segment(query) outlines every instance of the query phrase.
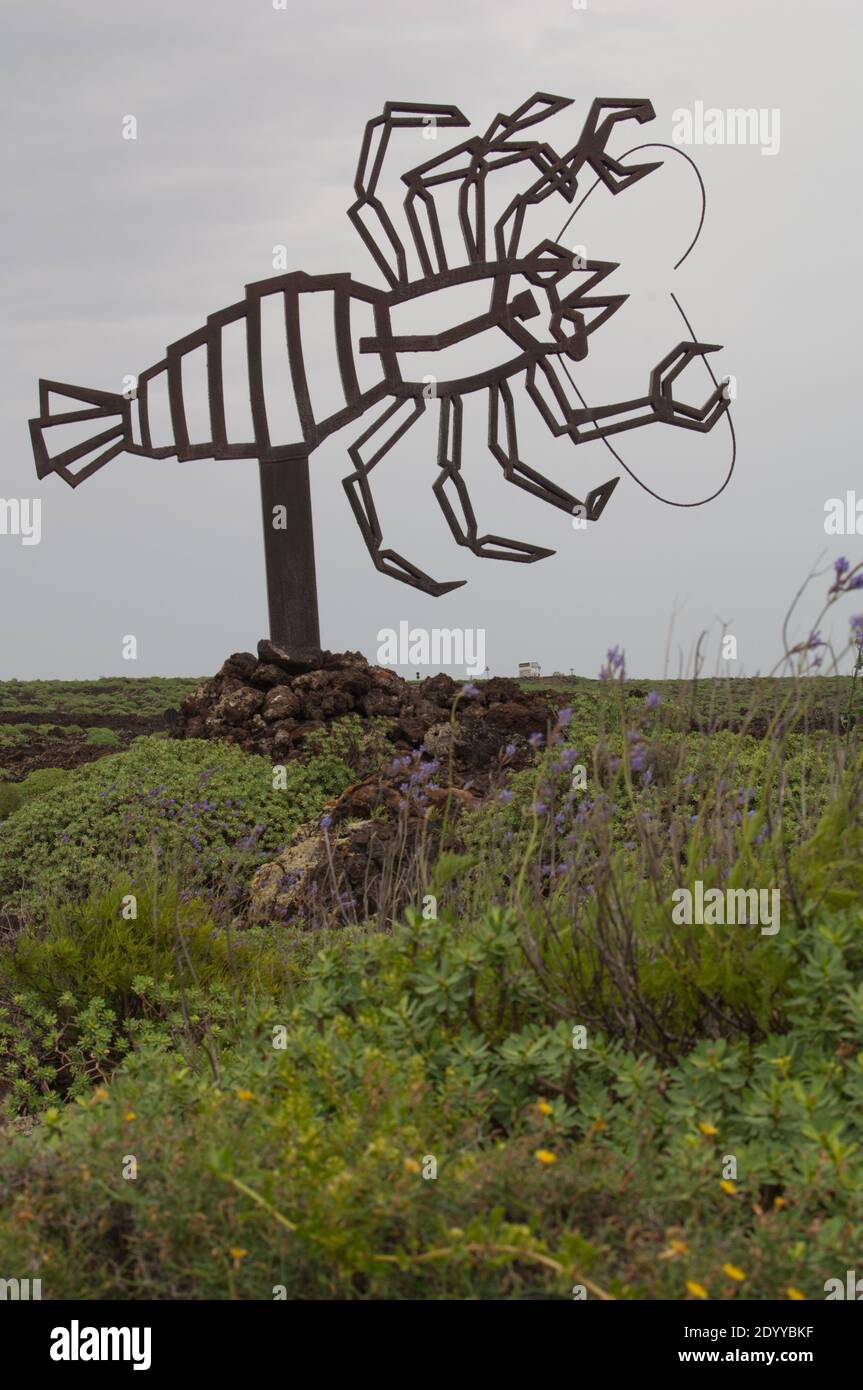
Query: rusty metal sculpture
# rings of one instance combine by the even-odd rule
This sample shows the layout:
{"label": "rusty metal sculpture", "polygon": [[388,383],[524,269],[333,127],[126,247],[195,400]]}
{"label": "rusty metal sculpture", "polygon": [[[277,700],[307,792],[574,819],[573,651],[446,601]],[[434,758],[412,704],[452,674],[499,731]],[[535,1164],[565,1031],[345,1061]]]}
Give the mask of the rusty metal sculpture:
{"label": "rusty metal sculpture", "polygon": [[[715,388],[701,407],[687,406],[672,395],[674,380],[692,359],[718,350],[716,345],[683,340],[652,370],[644,396],[594,408],[573,408],[563,390],[557,369],[586,358],[589,338],[628,297],[591,293],[617,267],[615,263],[574,259],[572,251],[550,239],[523,252],[519,245],[527,210],[554,195],[573,203],[585,167],[615,195],[661,166],[659,162],[625,165],[605,149],[618,122],[653,120],[653,106],[646,100],[596,99],[576,144],[564,154],[522,133],[571,104],[567,99],[539,93],[508,115],[497,115],[487,130],[401,176],[408,189],[403,206],[423,275],[410,280],[405,248],[377,191],[391,133],[399,127],[463,128],[470,123],[455,106],[391,102],[366,126],[349,215],[389,286],[377,289],[345,275],[282,274],[247,286],[244,299],[208,317],[205,326],[169,346],[164,359],[141,374],[127,396],[40,380],[40,416],[29,422],[38,476],[56,472],[74,488],[122,452],[154,458],[259,460],[271,635],[276,642],[320,644],[308,457],[329,435],[385,399],[388,405],[348,450],[354,469],[342,484],[377,570],[437,597],[465,582],[439,583],[384,543],[369,481],[373,468],[423,413],[430,397],[441,402],[435,495],[456,541],[480,557],[531,563],[554,552],[528,543],[479,531],[461,471],[462,398],[470,392],[488,392],[488,447],[508,481],[566,512],[598,520],[619,478],[614,477],[580,500],[519,459],[512,382],[518,377],[552,433],[580,444],[657,422],[708,432],[729,407],[726,394],[711,372]],[[334,344],[344,405],[322,419],[313,410],[299,326],[303,296],[323,292],[332,295]],[[265,393],[261,327],[262,303],[272,295],[283,299],[285,344],[300,438],[273,438]],[[399,336],[392,327],[393,309],[444,288],[487,281],[488,311],[436,335]],[[446,380],[412,379],[403,365],[412,353],[441,351],[495,329],[512,354],[472,375]],[[226,327],[244,323],[253,439],[229,438],[225,411],[222,340]],[[190,437],[183,380],[183,359],[200,350],[206,357],[210,437]],[[496,170],[521,164],[534,177],[489,229],[486,225],[486,181]],[[448,263],[434,191],[457,181],[459,224],[466,260],[455,266]],[[161,376],[167,381],[172,439],[166,446],[153,445],[148,407],[150,391]],[[45,441],[48,430],[93,420],[105,428],[51,457]],[[380,379],[367,390],[359,386],[355,349],[378,360]],[[375,332],[354,342],[350,311],[362,303],[373,316]],[[283,508],[283,530],[273,526],[275,509]],[[52,395],[62,399],[52,412]]]}

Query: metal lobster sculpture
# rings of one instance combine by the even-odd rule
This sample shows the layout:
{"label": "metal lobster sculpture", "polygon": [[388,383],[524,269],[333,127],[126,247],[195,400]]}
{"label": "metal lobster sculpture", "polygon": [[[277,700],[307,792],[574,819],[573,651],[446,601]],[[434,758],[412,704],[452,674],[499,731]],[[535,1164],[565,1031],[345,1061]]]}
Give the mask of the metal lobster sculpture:
{"label": "metal lobster sculpture", "polygon": [[[700,408],[684,404],[672,395],[674,380],[692,359],[719,350],[716,345],[683,340],[653,369],[644,396],[597,407],[573,408],[562,388],[559,367],[586,358],[590,337],[628,297],[591,293],[617,267],[615,263],[575,259],[571,250],[549,239],[525,250],[520,244],[527,211],[555,194],[571,204],[586,167],[615,195],[662,166],[660,162],[624,165],[605,150],[618,122],[652,120],[655,112],[648,100],[596,99],[575,145],[563,154],[523,133],[571,104],[569,99],[538,93],[508,115],[498,114],[484,134],[468,139],[401,176],[407,187],[404,209],[422,275],[410,280],[405,247],[377,191],[392,131],[406,127],[464,128],[470,122],[452,105],[390,102],[366,127],[349,215],[389,286],[377,289],[345,275],[282,274],[248,285],[242,300],[208,317],[204,326],[169,346],[164,359],[142,373],[128,396],[40,380],[40,416],[29,422],[38,476],[56,472],[74,488],[120,453],[178,460],[258,458],[260,466],[271,634],[275,641],[319,644],[308,457],[330,434],[385,400],[386,406],[347,450],[354,469],[342,482],[376,569],[437,597],[465,582],[439,583],[385,544],[369,481],[374,467],[422,415],[430,398],[440,401],[438,473],[433,490],[456,541],[479,557],[531,563],[554,551],[497,535],[481,534],[461,472],[463,396],[483,390],[488,396],[488,446],[506,480],[564,511],[597,521],[618,481],[614,477],[581,500],[527,465],[519,456],[512,385],[518,378],[552,433],[579,444],[656,422],[708,432],[729,406],[719,384]],[[322,292],[332,297],[334,345],[344,405],[322,419],[313,411],[300,328],[301,299]],[[264,385],[261,326],[262,301],[280,295],[284,306],[285,347],[301,438],[273,438]],[[444,289],[480,282],[488,286],[488,311],[437,334],[397,335],[391,318],[394,308]],[[253,439],[229,438],[224,401],[222,345],[223,330],[238,321],[244,324]],[[483,370],[450,380],[411,376],[411,354],[437,352],[495,329],[506,352]],[[209,419],[208,438],[190,437],[183,378],[184,357],[205,353]],[[490,174],[518,164],[531,180],[489,228],[486,222],[486,184]],[[435,192],[451,182],[458,183],[458,220],[466,258],[456,266],[448,263]],[[169,445],[155,446],[151,437],[148,396],[155,380],[165,374],[173,433]],[[51,428],[90,420],[104,426],[86,440],[51,457],[46,440]],[[360,302],[373,314],[374,335],[356,338],[351,324],[351,308]],[[381,376],[369,389],[360,389],[356,352],[375,358]],[[272,526],[275,508],[284,508],[282,530]]]}

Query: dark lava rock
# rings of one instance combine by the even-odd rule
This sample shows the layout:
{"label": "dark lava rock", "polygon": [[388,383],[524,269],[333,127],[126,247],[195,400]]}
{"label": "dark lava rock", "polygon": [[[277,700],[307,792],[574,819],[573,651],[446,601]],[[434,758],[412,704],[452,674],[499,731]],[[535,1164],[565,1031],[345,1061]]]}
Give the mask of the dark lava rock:
{"label": "dark lava rock", "polygon": [[287,683],[290,679],[290,675],[283,669],[271,663],[256,663],[254,668],[249,678],[256,687],[266,689]]}
{"label": "dark lava rock", "polygon": [[213,708],[214,716],[231,724],[238,725],[248,723],[263,705],[264,697],[260,691],[250,687],[241,687],[237,689],[232,689],[220,696]]}
{"label": "dark lava rock", "polygon": [[302,647],[283,648],[267,639],[258,643],[258,659],[250,653],[237,653],[228,658],[217,675],[184,699],[172,730],[173,737],[222,738],[250,751],[281,760],[302,756],[307,735],[345,714],[376,720],[397,753],[424,748],[449,769],[451,757],[455,781],[467,779],[474,790],[489,786],[504,761],[510,770],[525,766],[534,758],[526,739],[533,733],[546,733],[551,712],[545,693],[523,691],[516,681],[499,677],[479,685],[474,695],[465,695],[461,685],[446,674],[437,674],[413,685],[392,670],[373,666],[359,652],[333,653]]}
{"label": "dark lava rock", "polygon": [[268,721],[277,721],[294,718],[300,714],[302,709],[302,702],[298,694],[288,686],[277,686],[268,693],[264,702],[263,711],[263,718]]}
{"label": "dark lava rock", "polygon": [[279,858],[260,867],[251,882],[244,920],[299,921],[312,928],[323,921],[365,919],[371,914],[394,921],[417,889],[404,867],[414,852],[433,857],[440,830],[496,791],[508,773],[529,766],[536,758],[528,736],[546,732],[554,715],[545,693],[524,691],[514,679],[498,678],[475,686],[472,695],[445,673],[411,684],[389,669],[371,666],[360,653],[317,653],[261,641],[257,658],[246,652],[232,655],[213,679],[206,681],[183,701],[172,731],[172,737],[219,738],[280,764],[302,757],[309,737],[343,714],[374,721],[375,737],[368,741],[368,754],[356,759],[358,779],[327,807],[327,820],[300,827]]}
{"label": "dark lava rock", "polygon": [[251,675],[258,663],[257,658],[250,652],[239,652],[233,654],[226,659],[221,670],[221,674],[241,679],[248,679]]}

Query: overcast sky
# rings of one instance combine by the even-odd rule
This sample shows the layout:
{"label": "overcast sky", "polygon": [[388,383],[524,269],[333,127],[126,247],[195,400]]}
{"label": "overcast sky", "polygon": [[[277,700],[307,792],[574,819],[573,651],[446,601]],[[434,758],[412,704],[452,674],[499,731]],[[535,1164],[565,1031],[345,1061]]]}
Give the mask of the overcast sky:
{"label": "overcast sky", "polygon": [[[456,545],[435,503],[436,407],[373,475],[386,543],[441,580],[466,579],[468,585],[437,601],[374,571],[340,484],[350,467],[346,452],[370,418],[335,433],[311,458],[323,645],[375,655],[383,627],[483,627],[490,670],[512,675],[519,660],[595,676],[610,644],[625,647],[631,674],[661,676],[673,614],[672,667],[704,628],[738,637],[739,663],[719,669],[752,673],[774,665],[784,609],[817,557],[860,556],[856,539],[824,535],[824,502],[863,485],[859,444],[859,296],[861,285],[859,94],[860,8],[853,0],[652,0],[589,0],[583,11],[566,0],[314,0],[146,0],[3,0],[1,45],[4,209],[0,498],[42,499],[42,543],[0,534],[0,678],[212,673],[230,651],[252,647],[267,628],[257,464],[253,461],[181,463],[119,457],[74,492],[56,475],[36,481],[27,426],[41,377],[114,392],[213,312],[242,298],[245,284],[273,274],[273,246],[286,245],[289,268],[384,283],[346,216],[364,124],[388,99],[456,103],[479,129],[538,90],[573,98],[575,104],[535,133],[561,149],[574,144],[594,96],[651,98],[658,117],[648,127],[624,127],[613,149],[672,138],[675,110],[753,108],[780,115],[778,152],[727,143],[688,147],[707,184],[707,221],[696,250],[677,274],[670,269],[696,230],[698,185],[679,156],[617,198],[593,198],[563,237],[595,258],[621,262],[607,288],[632,299],[593,339],[579,384],[595,405],[644,393],[650,370],[686,333],[668,298],[673,288],[702,340],[725,345],[714,370],[736,376],[737,469],[729,486],[711,505],[687,510],[655,503],[625,473],[600,523],[578,532],[564,514],[508,484],[485,446],[485,397],[466,399],[465,473],[481,529],[554,548],[556,555],[532,566],[482,561]],[[716,490],[727,468],[730,438],[724,422],[708,436],[656,425],[615,440],[632,470],[664,495],[688,502]],[[521,457],[579,495],[621,471],[600,442],[577,448],[551,434],[516,381]],[[387,185],[464,133],[404,131],[393,138]],[[544,203],[536,240],[558,236],[571,209],[556,197]],[[308,322],[309,363],[326,397],[325,331]],[[683,399],[700,405],[712,386],[701,362],[678,384]],[[137,636],[139,661],[123,660],[122,639]],[[123,119],[136,117],[137,140],[123,140]],[[489,366],[477,341],[470,370]],[[833,620],[840,638],[853,608]]]}

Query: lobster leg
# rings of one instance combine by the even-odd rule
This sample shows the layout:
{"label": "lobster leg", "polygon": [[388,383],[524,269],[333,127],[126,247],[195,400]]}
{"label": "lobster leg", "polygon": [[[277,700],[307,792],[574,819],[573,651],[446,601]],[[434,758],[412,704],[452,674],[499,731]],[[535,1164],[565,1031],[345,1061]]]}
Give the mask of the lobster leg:
{"label": "lobster leg", "polygon": [[[356,470],[342,481],[355,517],[374,564],[379,571],[433,596],[438,597],[464,584],[464,580],[440,583],[393,550],[382,549],[383,537],[367,476],[379,461],[424,412],[424,400],[418,398],[414,400],[397,399],[349,448],[348,452]],[[366,445],[392,421],[392,426],[377,449],[366,457]]]}
{"label": "lobster leg", "polygon": [[549,145],[537,141],[515,139],[526,130],[572,104],[569,99],[537,92],[510,114],[499,113],[484,134],[465,141],[404,174],[402,179],[409,189],[404,201],[404,207],[424,275],[434,275],[433,252],[439,273],[448,268],[438,209],[435,199],[437,190],[453,182],[458,182],[458,221],[468,262],[484,261],[486,256],[486,182],[490,173],[530,160],[542,174],[557,166],[560,159]]}
{"label": "lobster leg", "polygon": [[430,124],[440,128],[465,127],[471,123],[455,106],[444,104],[387,102],[381,114],[366,123],[354,185],[356,200],[347,212],[349,217],[391,287],[406,284],[409,279],[405,248],[384,203],[378,196],[378,184],[393,130],[401,128],[422,128]]}
{"label": "lobster leg", "polygon": [[[625,166],[605,152],[605,147],[617,122],[634,119],[640,124],[654,119],[655,114],[651,103],[643,99],[612,99],[595,99],[592,105],[586,122],[576,145],[562,156],[555,155],[533,185],[513,199],[497,220],[494,230],[496,254],[500,257],[516,255],[528,207],[537,205],[557,192],[569,203],[573,201],[578,190],[578,175],[587,164],[614,195],[662,165],[660,161],[646,164]],[[600,120],[606,110],[613,113]]]}
{"label": "lobster leg", "polygon": [[[467,547],[478,557],[526,563],[532,563],[555,554],[553,550],[491,534],[478,536],[476,519],[461,471],[462,429],[462,400],[457,396],[442,399],[441,406],[438,457],[438,464],[442,471],[434,484],[433,491],[457,543]],[[454,501],[460,510],[460,516],[447,493],[448,487],[455,493]]]}
{"label": "lobster leg", "polygon": [[[722,385],[717,385],[701,407],[689,406],[674,397],[671,391],[675,380],[690,362],[720,349],[715,345],[682,341],[651,372],[648,392],[641,397],[597,407],[573,406],[568,401],[552,359],[546,358],[528,368],[526,374],[526,390],[554,436],[569,435],[575,444],[586,443],[654,423],[661,423],[708,433],[728,409],[729,403]],[[558,418],[549,402],[538,387],[538,373],[542,374],[560,414]]]}
{"label": "lobster leg", "polygon": [[697,357],[720,350],[719,346],[685,341],[677,345],[650,374],[650,397],[652,406],[662,420],[674,425],[708,433],[717,421],[729,409],[729,399],[725,393],[724,385],[717,385],[702,407],[689,406],[675,399],[672,393],[672,386],[677,376]]}
{"label": "lobster leg", "polygon": [[[587,520],[598,520],[619,480],[615,477],[597,488],[590,490],[583,502],[537,471],[531,468],[519,459],[513,399],[508,383],[503,381],[489,390],[489,415],[488,446],[492,454],[503,470],[505,479],[571,515],[577,512]],[[501,436],[501,402],[503,406],[503,442]]]}
{"label": "lobster leg", "polygon": [[[692,342],[682,342],[669,353],[651,373],[648,395],[640,400],[568,412],[573,429],[572,436],[576,443],[588,442],[647,424],[657,422],[706,433],[710,431],[730,406],[722,385],[715,387],[702,406],[694,407],[677,400],[672,393],[673,382],[694,358],[720,350],[719,346]],[[647,413],[623,419],[613,418],[643,408]]]}

